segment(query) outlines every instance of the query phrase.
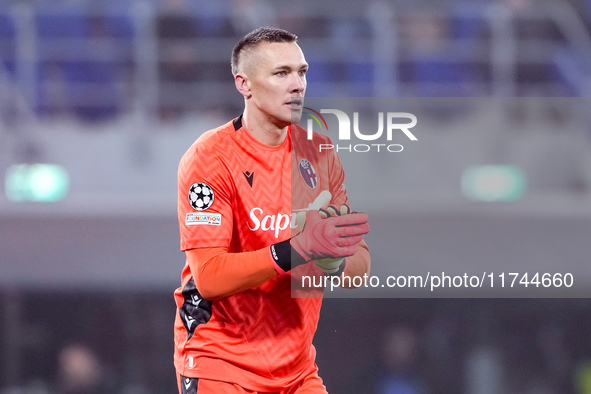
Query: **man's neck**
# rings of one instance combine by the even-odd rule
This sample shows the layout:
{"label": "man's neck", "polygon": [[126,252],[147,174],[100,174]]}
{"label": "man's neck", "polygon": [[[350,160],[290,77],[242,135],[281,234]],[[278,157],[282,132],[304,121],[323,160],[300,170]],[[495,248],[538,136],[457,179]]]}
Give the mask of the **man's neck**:
{"label": "man's neck", "polygon": [[245,109],[242,120],[242,124],[246,131],[256,140],[266,145],[275,146],[282,144],[287,136],[288,126],[281,127],[274,124],[262,113],[254,114]]}

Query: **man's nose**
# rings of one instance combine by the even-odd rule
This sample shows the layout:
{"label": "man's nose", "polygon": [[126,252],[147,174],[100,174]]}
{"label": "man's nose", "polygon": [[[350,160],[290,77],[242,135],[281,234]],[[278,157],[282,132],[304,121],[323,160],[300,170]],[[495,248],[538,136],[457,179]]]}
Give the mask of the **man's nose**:
{"label": "man's nose", "polygon": [[295,75],[293,82],[292,91],[292,93],[301,93],[305,90],[306,86],[306,81],[305,76]]}

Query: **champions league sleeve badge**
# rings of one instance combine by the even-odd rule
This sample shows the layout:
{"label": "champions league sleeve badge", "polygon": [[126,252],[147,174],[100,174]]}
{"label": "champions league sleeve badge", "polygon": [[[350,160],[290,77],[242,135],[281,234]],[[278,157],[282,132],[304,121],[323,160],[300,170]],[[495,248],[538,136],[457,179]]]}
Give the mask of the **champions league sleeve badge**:
{"label": "champions league sleeve badge", "polygon": [[189,201],[192,208],[198,211],[203,211],[211,207],[214,201],[214,192],[211,186],[206,183],[202,182],[195,182],[190,188],[188,195]]}
{"label": "champions league sleeve badge", "polygon": [[318,177],[316,172],[314,168],[310,162],[306,159],[302,159],[299,163],[299,172],[306,185],[312,189],[315,189],[318,183]]}

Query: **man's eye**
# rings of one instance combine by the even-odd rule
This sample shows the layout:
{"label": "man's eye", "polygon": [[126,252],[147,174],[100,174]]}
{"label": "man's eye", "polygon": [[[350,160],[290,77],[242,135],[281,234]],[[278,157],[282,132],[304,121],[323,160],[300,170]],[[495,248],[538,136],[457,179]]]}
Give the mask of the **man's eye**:
{"label": "man's eye", "polygon": [[279,71],[275,73],[277,74],[275,75],[281,76],[285,76],[287,74],[286,71]]}

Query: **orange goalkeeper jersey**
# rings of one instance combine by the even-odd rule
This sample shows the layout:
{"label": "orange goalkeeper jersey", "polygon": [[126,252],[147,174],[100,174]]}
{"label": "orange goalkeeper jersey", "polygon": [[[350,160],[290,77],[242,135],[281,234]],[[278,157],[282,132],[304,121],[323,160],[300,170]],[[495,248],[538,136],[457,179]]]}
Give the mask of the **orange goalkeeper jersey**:
{"label": "orange goalkeeper jersey", "polygon": [[[179,166],[179,190],[178,211],[181,239],[181,250],[221,247],[232,253],[253,251],[290,238],[295,230],[295,211],[305,208],[324,190],[329,190],[333,197],[331,202],[338,205],[347,202],[342,166],[337,156],[331,151],[318,152],[318,145],[331,143],[327,137],[315,133],[313,142],[306,140],[307,132],[299,126],[292,126],[285,141],[280,146],[267,146],[255,140],[242,126],[241,117],[201,136],[184,155]],[[317,325],[321,303],[321,292],[314,297],[292,298],[292,272],[283,273],[257,287],[214,301],[203,299],[196,285],[194,274],[187,263],[183,269],[181,286],[175,292],[177,311],[175,323],[175,368],[183,376],[231,382],[255,391],[277,391],[298,381],[300,377],[314,369],[315,351],[312,341]],[[322,275],[312,263],[297,268],[306,275]]]}

